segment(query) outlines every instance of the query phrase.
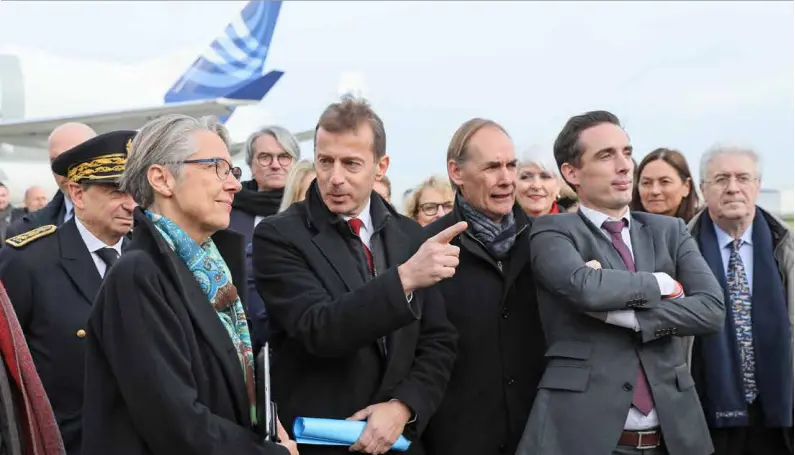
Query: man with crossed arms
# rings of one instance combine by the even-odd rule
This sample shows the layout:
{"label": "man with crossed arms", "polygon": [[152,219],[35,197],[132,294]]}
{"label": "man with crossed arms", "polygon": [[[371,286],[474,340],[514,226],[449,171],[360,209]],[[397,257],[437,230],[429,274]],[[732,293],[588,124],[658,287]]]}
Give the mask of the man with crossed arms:
{"label": "man with crossed arms", "polygon": [[725,312],[721,290],[681,219],[629,211],[633,176],[632,146],[617,117],[606,111],[594,111],[570,118],[554,144],[555,157],[562,176],[576,189],[581,205],[579,212],[536,218],[530,234],[531,262],[538,288],[538,306],[548,345],[548,364],[516,455],[709,455],[713,449],[681,340],[672,336],[712,334],[721,328]]}

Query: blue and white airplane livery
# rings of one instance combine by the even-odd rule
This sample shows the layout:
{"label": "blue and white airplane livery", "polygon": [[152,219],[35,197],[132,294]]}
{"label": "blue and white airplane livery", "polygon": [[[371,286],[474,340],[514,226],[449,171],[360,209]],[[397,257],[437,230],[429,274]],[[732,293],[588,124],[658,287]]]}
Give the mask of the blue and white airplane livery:
{"label": "blue and white airplane livery", "polygon": [[[237,107],[259,103],[285,73],[276,69],[265,73],[266,60],[281,7],[282,1],[250,1],[225,29],[223,34],[212,42],[203,55],[199,56],[165,94],[162,105],[80,115],[72,115],[44,118],[20,118],[24,108],[23,82],[19,63],[14,56],[0,56],[0,119],[0,143],[23,148],[46,148],[47,137],[57,125],[67,122],[86,123],[99,133],[120,129],[138,129],[152,119],[170,113],[179,113],[193,116],[214,115],[225,121],[232,115]],[[299,133],[299,139],[306,139],[307,132]]]}

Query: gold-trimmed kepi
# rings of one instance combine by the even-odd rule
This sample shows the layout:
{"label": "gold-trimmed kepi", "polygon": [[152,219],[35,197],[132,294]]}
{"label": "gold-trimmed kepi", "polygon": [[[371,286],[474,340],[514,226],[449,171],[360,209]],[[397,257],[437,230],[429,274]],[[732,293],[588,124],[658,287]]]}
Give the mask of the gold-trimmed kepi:
{"label": "gold-trimmed kepi", "polygon": [[63,176],[76,183],[117,183],[125,167],[131,144],[136,132],[132,130],[120,130],[102,134],[74,147],[58,156],[52,163],[51,168],[54,173]]}

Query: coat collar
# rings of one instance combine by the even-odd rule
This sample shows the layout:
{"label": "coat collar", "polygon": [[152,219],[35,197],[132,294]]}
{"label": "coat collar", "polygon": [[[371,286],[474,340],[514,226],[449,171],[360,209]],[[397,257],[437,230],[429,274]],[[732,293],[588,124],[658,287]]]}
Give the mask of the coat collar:
{"label": "coat collar", "polygon": [[[353,241],[359,241],[341,216],[330,211],[321,198],[316,180],[311,185],[304,203],[307,211],[306,220],[308,228],[316,232],[313,242],[338,274],[348,290],[356,289],[364,283],[364,278],[359,271],[361,264],[365,263],[364,251]],[[384,251],[387,267],[392,267],[407,260],[410,246],[408,238],[391,220],[399,215],[376,192],[371,191],[370,212],[373,228],[373,234],[380,232],[380,237],[384,243]]]}

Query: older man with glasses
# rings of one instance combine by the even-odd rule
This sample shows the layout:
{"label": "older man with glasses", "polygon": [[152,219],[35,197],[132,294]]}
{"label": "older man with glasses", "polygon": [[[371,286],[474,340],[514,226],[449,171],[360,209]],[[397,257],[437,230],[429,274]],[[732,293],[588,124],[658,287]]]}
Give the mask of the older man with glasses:
{"label": "older man with glasses", "polygon": [[727,314],[721,331],[714,335],[691,338],[692,371],[710,429],[716,455],[792,454],[793,396],[793,366],[792,337],[793,303],[793,235],[786,223],[756,205],[760,190],[761,168],[759,155],[751,149],[732,146],[716,146],[703,155],[701,165],[701,188],[707,208],[694,217],[689,227],[711,269],[723,287]]}
{"label": "older man with glasses", "polygon": [[[266,126],[254,132],[248,139],[245,146],[246,164],[251,168],[252,180],[241,182],[242,190],[235,195],[229,228],[243,235],[248,271],[252,270],[251,256],[252,252],[251,242],[255,226],[264,218],[277,213],[282,202],[288,173],[294,164],[300,160],[300,147],[296,138],[285,128],[278,126]],[[246,291],[248,295],[247,312],[252,330],[252,335],[255,354],[259,351],[269,338],[268,318],[264,305],[255,288],[253,277],[250,272],[247,277]]]}

